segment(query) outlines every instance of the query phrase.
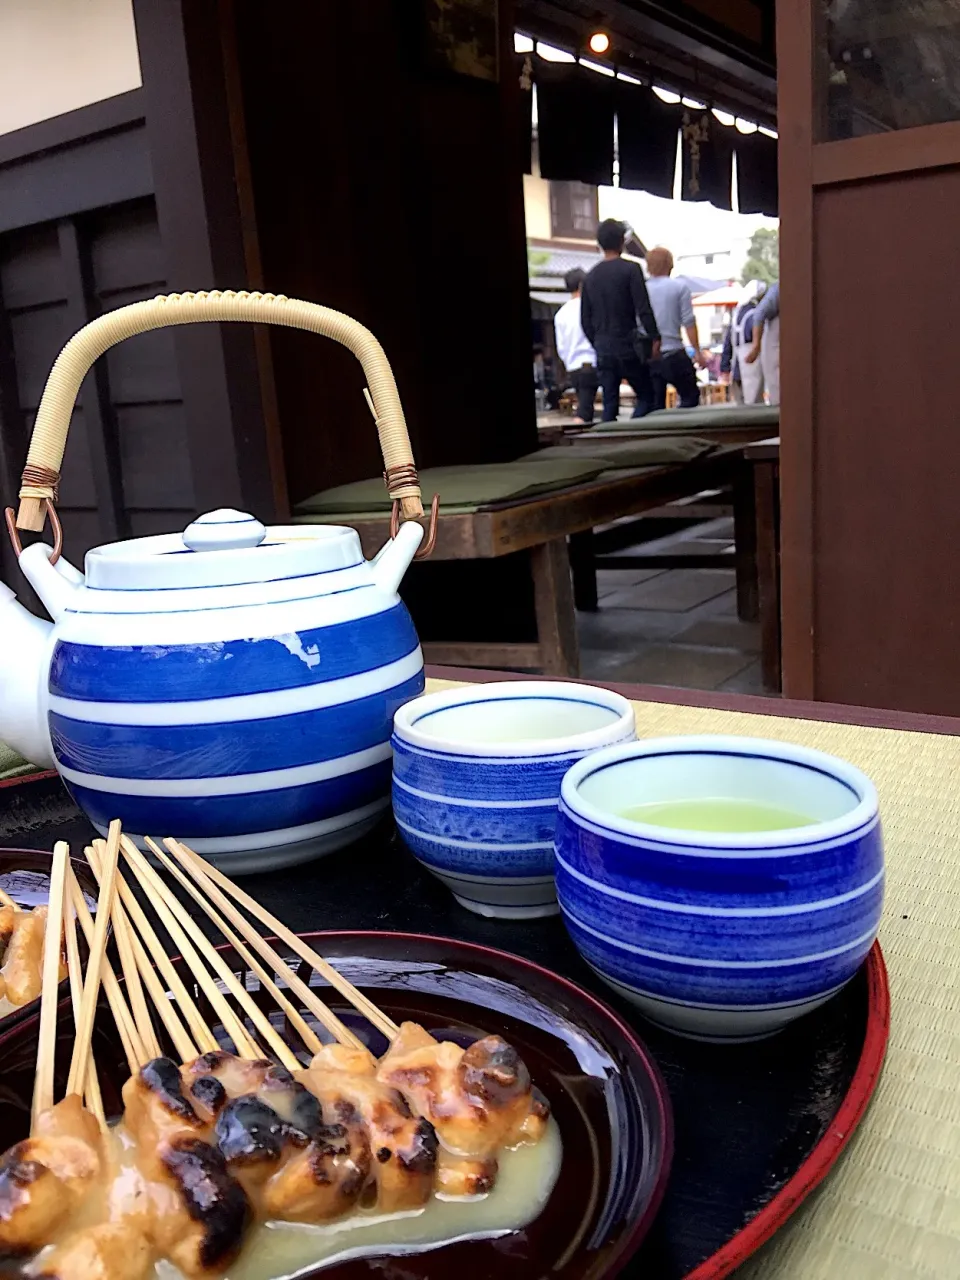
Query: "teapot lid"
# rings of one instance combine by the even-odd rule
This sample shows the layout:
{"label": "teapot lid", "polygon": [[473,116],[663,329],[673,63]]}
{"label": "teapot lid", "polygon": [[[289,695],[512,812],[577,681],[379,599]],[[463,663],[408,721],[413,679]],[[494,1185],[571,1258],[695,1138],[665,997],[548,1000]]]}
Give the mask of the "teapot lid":
{"label": "teapot lid", "polygon": [[227,508],[202,514],[180,534],[159,535],[117,542],[92,549],[85,559],[86,585],[94,589],[139,590],[231,586],[274,581],[351,568],[364,563],[357,533],[344,526],[314,525],[266,527],[252,515]]}

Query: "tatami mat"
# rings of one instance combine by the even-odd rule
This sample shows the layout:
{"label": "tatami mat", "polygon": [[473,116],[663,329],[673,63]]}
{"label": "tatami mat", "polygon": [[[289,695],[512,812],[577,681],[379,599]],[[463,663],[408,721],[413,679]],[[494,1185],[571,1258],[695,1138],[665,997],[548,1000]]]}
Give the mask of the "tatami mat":
{"label": "tatami mat", "polygon": [[879,790],[888,875],[881,939],[892,991],[892,1029],[886,1064],[876,1096],[849,1148],[821,1189],[759,1255],[737,1272],[738,1280],[956,1280],[960,1277],[960,840],[960,738],[650,703],[637,704],[638,737],[722,733],[784,739],[833,753],[855,763],[873,779]]}

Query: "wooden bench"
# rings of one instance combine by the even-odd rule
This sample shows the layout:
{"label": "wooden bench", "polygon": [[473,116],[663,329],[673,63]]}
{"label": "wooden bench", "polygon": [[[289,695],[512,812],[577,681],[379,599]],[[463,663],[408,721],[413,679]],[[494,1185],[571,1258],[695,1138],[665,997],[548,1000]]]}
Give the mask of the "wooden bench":
{"label": "wooden bench", "polygon": [[[440,515],[433,560],[465,560],[495,558],[523,550],[529,553],[534,587],[537,639],[534,643],[475,643],[451,637],[448,642],[426,642],[423,647],[428,662],[450,665],[534,669],[550,675],[571,676],[579,675],[579,652],[568,540],[624,516],[636,515],[701,491],[743,484],[744,463],[742,446],[726,446],[691,462],[611,473],[536,498],[494,504],[473,513]],[[374,555],[390,532],[387,515],[349,520],[359,533],[365,554]],[[747,538],[738,575],[747,584],[756,582],[755,544]]]}

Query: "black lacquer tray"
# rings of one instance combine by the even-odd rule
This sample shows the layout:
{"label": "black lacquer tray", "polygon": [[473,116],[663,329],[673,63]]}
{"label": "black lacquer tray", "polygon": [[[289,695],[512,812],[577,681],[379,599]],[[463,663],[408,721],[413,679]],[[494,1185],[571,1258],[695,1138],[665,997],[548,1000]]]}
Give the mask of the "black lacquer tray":
{"label": "black lacquer tray", "polygon": [[[569,979],[607,1003],[638,1032],[656,1060],[672,1101],[675,1126],[674,1169],[658,1216],[642,1247],[621,1273],[642,1280],[721,1280],[767,1240],[829,1172],[869,1103],[882,1067],[889,1022],[889,1003],[883,959],[877,946],[854,981],[826,1005],[769,1041],[740,1046],[712,1046],[675,1037],[652,1026],[597,978],[579,957],[560,920],[510,922],[485,919],[459,908],[448,891],[407,853],[387,822],[359,845],[294,869],[243,878],[243,887],[294,930],[386,930],[446,936],[514,953]],[[30,825],[28,844],[49,849],[56,839],[69,839],[75,847],[89,841],[92,829],[80,815],[51,825]],[[38,792],[59,785],[52,780],[32,784]],[[0,844],[19,844],[7,827]],[[27,818],[31,807],[23,797],[19,806]]]}

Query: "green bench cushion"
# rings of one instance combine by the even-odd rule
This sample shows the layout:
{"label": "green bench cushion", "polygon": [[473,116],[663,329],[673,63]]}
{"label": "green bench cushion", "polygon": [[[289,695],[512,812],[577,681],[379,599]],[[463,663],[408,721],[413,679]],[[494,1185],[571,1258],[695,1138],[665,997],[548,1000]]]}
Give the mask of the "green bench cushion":
{"label": "green bench cushion", "polygon": [[[596,477],[610,465],[606,462],[567,449],[562,457],[551,457],[534,462],[524,459],[502,464],[484,464],[431,468],[420,472],[420,482],[426,507],[435,492],[439,494],[444,514],[470,513],[489,505],[537,496],[569,487]],[[295,519],[308,520],[312,517],[359,516],[390,512],[391,502],[380,477],[331,488],[301,502],[295,507]]]}
{"label": "green bench cushion", "polygon": [[771,434],[778,433],[780,420],[779,405],[760,405],[752,406],[730,404],[713,406],[703,405],[687,409],[681,408],[657,410],[640,419],[631,419],[596,425],[603,430],[611,429],[673,431],[704,429],[747,428],[771,429]]}
{"label": "green bench cushion", "polygon": [[40,771],[37,767],[27,762],[16,752],[0,741],[0,781]]}
{"label": "green bench cushion", "polygon": [[521,462],[535,462],[542,459],[568,456],[574,447],[577,456],[583,455],[602,463],[605,469],[619,469],[639,467],[650,467],[689,462],[717,448],[714,442],[691,436],[678,436],[665,436],[620,442],[599,440],[592,446],[578,437],[576,446],[562,445],[551,446],[525,456]]}

